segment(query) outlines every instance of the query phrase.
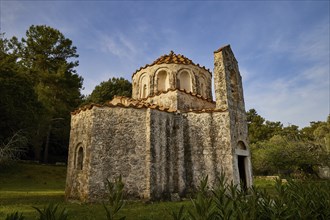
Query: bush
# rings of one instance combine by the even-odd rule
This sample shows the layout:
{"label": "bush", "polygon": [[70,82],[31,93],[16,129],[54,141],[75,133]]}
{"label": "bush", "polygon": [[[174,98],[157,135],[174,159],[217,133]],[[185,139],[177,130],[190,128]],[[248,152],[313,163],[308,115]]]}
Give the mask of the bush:
{"label": "bush", "polygon": [[[120,176],[112,182],[108,180],[107,179],[108,193],[109,193],[108,198],[108,203],[109,207],[108,208],[104,202],[103,205],[106,212],[106,216],[108,220],[113,220],[116,218],[115,217],[124,205],[124,194],[123,190],[124,188],[124,184],[122,181],[122,177]],[[126,219],[126,217],[123,217],[119,219],[122,220]]]}
{"label": "bush", "polygon": [[276,135],[269,140],[256,143],[251,145],[252,163],[255,174],[260,175],[269,175],[282,174],[286,175],[293,174],[302,178],[317,176],[317,167],[325,165],[329,165],[329,152],[325,151],[321,145],[316,145],[315,143],[297,138],[295,139],[291,139],[284,136]]}
{"label": "bush", "polygon": [[12,213],[7,215],[5,220],[23,220],[25,219],[22,213],[16,212]]}
{"label": "bush", "polygon": [[178,213],[172,212],[171,217],[176,220],[191,219],[195,220],[200,219],[210,220],[217,219],[226,219],[231,220],[242,219],[240,220],[255,219],[330,219],[330,182],[310,182],[308,183],[300,181],[289,180],[287,184],[283,184],[280,179],[276,180],[275,188],[276,192],[273,196],[257,188],[251,188],[246,191],[242,190],[240,186],[231,183],[227,184],[223,174],[218,180],[217,186],[212,189],[207,189],[207,178],[201,180],[196,198],[192,199],[193,209],[185,212],[183,205]]}
{"label": "bush", "polygon": [[21,131],[19,131],[14,134],[3,143],[0,143],[0,167],[9,165],[12,161],[19,159],[26,151],[27,138],[24,135]]}
{"label": "bush", "polygon": [[39,216],[38,220],[67,220],[68,218],[68,214],[66,209],[65,208],[60,211],[58,215],[57,208],[58,210],[58,205],[59,204],[55,205],[51,203],[48,206],[43,208],[43,210],[38,209],[40,208],[34,207],[32,207],[36,209],[39,214]]}

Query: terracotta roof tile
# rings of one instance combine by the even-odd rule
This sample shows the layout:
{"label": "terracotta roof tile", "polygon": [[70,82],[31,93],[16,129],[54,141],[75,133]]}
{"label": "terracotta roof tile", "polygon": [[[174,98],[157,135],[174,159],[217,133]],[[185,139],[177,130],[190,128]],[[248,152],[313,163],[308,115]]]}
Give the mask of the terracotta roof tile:
{"label": "terracotta roof tile", "polygon": [[145,100],[137,100],[122,96],[115,96],[112,100],[107,102],[103,105],[93,103],[82,107],[78,109],[71,113],[71,115],[75,115],[80,113],[82,111],[90,110],[94,107],[113,107],[132,108],[138,108],[136,109],[146,108],[155,109],[160,111],[171,112],[169,113],[177,112],[175,109],[167,108],[163,106],[149,103],[144,101]]}
{"label": "terracotta roof tile", "polygon": [[166,54],[162,56],[155,60],[152,64],[148,64],[143,67],[141,67],[133,73],[132,77],[139,71],[146,68],[150,66],[164,64],[179,64],[190,65],[194,65],[199,67],[202,68],[207,71],[211,74],[211,71],[204,66],[201,67],[199,64],[196,64],[191,60],[183,55],[179,54],[176,54],[172,51],[170,51],[170,53],[168,55]]}

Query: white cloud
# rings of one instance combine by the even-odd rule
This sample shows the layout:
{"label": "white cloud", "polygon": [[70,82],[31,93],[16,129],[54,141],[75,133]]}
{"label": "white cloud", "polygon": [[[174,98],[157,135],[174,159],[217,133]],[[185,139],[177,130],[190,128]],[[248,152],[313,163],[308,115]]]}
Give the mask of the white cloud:
{"label": "white cloud", "polygon": [[293,60],[293,61],[306,59],[306,62],[313,61],[318,61],[327,59],[326,62],[330,61],[329,60],[329,26],[330,26],[328,18],[317,25],[310,27],[310,29],[304,29],[300,31],[296,34],[291,33],[293,32],[280,33],[275,37],[269,45],[267,50],[269,56],[276,54],[285,54],[288,58]]}
{"label": "white cloud", "polygon": [[99,48],[100,46],[101,51],[105,52],[106,53],[110,53],[120,58],[126,59],[131,57],[137,53],[137,50],[133,42],[124,35],[125,34],[119,33],[109,35],[105,34],[100,35]]}
{"label": "white cloud", "polygon": [[264,117],[268,120],[275,121],[281,121],[285,126],[289,123],[303,127],[309,125],[309,122],[320,120],[324,121],[329,113],[329,105],[330,99],[329,95],[330,89],[328,66],[315,66],[306,70],[305,70],[300,74],[292,78],[280,78],[273,81],[267,81],[261,80],[251,81],[247,85],[245,91],[246,102],[248,108],[254,108]]}

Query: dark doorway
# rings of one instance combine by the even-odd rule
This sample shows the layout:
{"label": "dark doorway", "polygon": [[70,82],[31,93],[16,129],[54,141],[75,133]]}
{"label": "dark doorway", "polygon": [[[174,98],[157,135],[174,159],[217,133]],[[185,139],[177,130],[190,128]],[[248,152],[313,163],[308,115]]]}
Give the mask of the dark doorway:
{"label": "dark doorway", "polygon": [[240,181],[242,185],[242,189],[247,190],[247,182],[246,178],[245,161],[246,157],[244,156],[238,156],[238,165]]}

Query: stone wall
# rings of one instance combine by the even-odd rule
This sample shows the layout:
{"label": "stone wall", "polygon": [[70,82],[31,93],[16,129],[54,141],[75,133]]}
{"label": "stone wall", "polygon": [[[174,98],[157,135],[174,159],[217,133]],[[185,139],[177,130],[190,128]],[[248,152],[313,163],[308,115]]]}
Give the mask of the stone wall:
{"label": "stone wall", "polygon": [[[150,146],[151,158],[150,162],[151,166],[150,173],[151,199],[168,198],[172,193],[177,193],[181,196],[185,196],[188,193],[195,190],[198,185],[201,178],[208,175],[211,186],[216,182],[216,178],[224,171],[230,181],[234,179],[233,174],[233,160],[230,135],[229,116],[228,112],[196,113],[192,112],[180,114],[181,113],[168,113],[155,110],[151,110],[150,115]],[[227,124],[227,126],[222,125]]]}
{"label": "stone wall", "polygon": [[197,110],[210,109],[214,109],[215,107],[215,102],[201,98],[198,97],[190,94],[186,94],[186,93],[181,91],[177,91],[178,103],[177,106],[178,106],[178,110],[184,111],[187,110]]}
{"label": "stone wall", "polygon": [[[95,107],[91,110],[84,111],[72,117],[72,126],[71,137],[70,150],[70,165],[68,166],[67,191],[67,197],[70,199],[79,199],[83,201],[96,201],[103,197],[107,191],[105,183],[107,178],[112,180],[120,175],[122,175],[128,197],[140,198],[149,197],[147,173],[150,171],[146,167],[148,150],[147,131],[149,114],[147,109],[121,108],[103,108]],[[72,164],[74,160],[74,146],[78,145],[82,139],[87,150],[84,159],[84,165],[83,170],[76,170]],[[81,189],[77,183],[83,182],[84,189],[80,193]]]}
{"label": "stone wall", "polygon": [[97,200],[100,194],[104,192],[105,188],[104,184],[106,178],[112,180],[120,175],[122,175],[128,197],[143,198],[147,193],[147,172],[149,172],[146,168],[147,137],[146,134],[148,113],[147,109],[121,108],[94,108],[94,112],[97,117],[94,117],[94,123],[93,138],[92,142],[93,146],[93,154],[91,160],[92,167],[90,173],[90,200]]}
{"label": "stone wall", "polygon": [[168,91],[160,94],[156,96],[151,96],[149,97],[144,101],[154,104],[160,105],[166,107],[172,108],[174,110],[186,111],[191,110],[214,109],[215,107],[215,102],[210,101],[212,100],[207,100],[199,96],[191,94],[189,94],[183,91],[177,90],[170,90]]}
{"label": "stone wall", "polygon": [[194,189],[198,185],[200,178],[208,175],[210,185],[214,185],[216,179],[222,172],[226,173],[230,181],[233,177],[232,150],[230,144],[230,127],[228,126],[229,118],[228,112],[214,112],[210,113],[187,113],[186,115],[188,122],[185,130],[187,134],[185,136],[185,145],[187,150],[186,161],[187,165],[185,166],[190,170],[187,170],[188,183],[190,184],[190,188]]}
{"label": "stone wall", "polygon": [[[81,114],[72,115],[71,122],[71,127],[69,149],[68,156],[69,154],[68,162],[65,194],[67,199],[76,200],[87,201],[89,196],[88,192],[89,188],[92,150],[91,145],[92,138],[93,120],[93,110],[87,110],[79,113]],[[80,147],[84,148],[83,149],[83,153],[82,170],[78,165],[77,156],[77,152]]]}
{"label": "stone wall", "polygon": [[155,110],[150,110],[150,140],[151,160],[150,167],[151,175],[150,179],[151,191],[151,199],[169,198],[170,195],[174,193],[178,193],[182,196],[185,192],[186,186],[185,174],[184,153],[184,147],[183,143],[184,131],[182,125],[186,123],[184,118],[180,114],[163,112]]}
{"label": "stone wall", "polygon": [[[214,183],[216,178],[223,171],[227,173],[229,180],[233,179],[232,151],[230,144],[229,112],[220,112],[198,113],[193,112],[185,113],[170,113],[157,110],[111,107],[95,107],[91,110],[83,111],[73,116],[72,125],[76,128],[71,131],[73,136],[70,147],[70,156],[75,155],[72,151],[82,144],[78,141],[83,139],[83,144],[86,148],[86,155],[84,161],[84,166],[82,170],[75,169],[73,164],[74,158],[69,158],[70,164],[68,168],[67,199],[79,199],[85,201],[99,201],[107,192],[105,182],[107,178],[112,180],[121,174],[125,183],[125,190],[129,198],[161,199],[169,198],[173,193],[177,193],[181,196],[185,196],[187,192],[194,191],[202,177],[209,176],[210,184]],[[85,188],[79,187],[80,181]],[[76,177],[79,181],[73,181]]]}

